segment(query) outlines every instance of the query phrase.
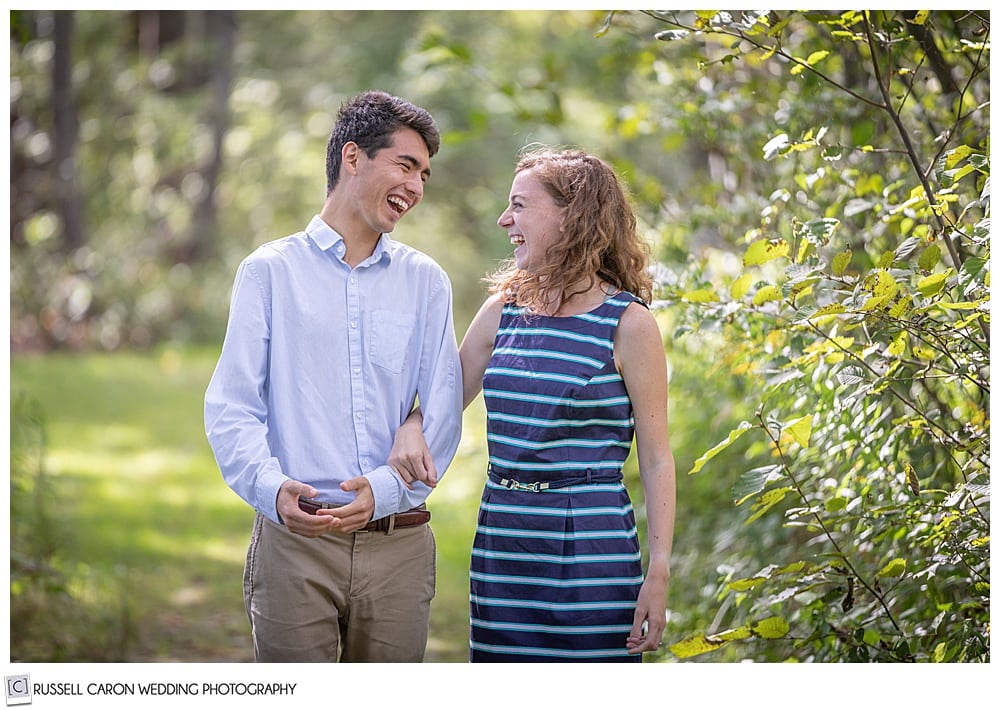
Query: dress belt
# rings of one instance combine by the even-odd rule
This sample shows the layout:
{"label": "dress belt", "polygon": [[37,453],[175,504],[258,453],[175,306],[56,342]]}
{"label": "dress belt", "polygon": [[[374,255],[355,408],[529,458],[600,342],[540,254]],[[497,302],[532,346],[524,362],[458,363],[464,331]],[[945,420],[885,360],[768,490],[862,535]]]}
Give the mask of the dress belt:
{"label": "dress belt", "polygon": [[558,479],[543,481],[532,481],[518,480],[508,473],[499,471],[490,464],[487,472],[490,480],[499,485],[512,490],[531,492],[537,493],[542,491],[584,484],[605,483],[617,483],[622,481],[622,471],[609,471],[593,472],[590,468],[578,474],[571,475]]}

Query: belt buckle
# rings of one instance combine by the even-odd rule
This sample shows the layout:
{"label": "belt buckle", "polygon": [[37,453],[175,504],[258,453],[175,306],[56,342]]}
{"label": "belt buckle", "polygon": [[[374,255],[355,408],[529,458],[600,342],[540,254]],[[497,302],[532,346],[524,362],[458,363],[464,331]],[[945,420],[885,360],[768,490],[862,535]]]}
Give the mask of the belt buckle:
{"label": "belt buckle", "polygon": [[391,535],[393,533],[395,526],[396,514],[394,513],[382,518],[374,521],[370,521],[366,526],[356,531],[356,533],[381,532],[387,535]]}
{"label": "belt buckle", "polygon": [[512,479],[501,479],[500,484],[504,486],[510,490],[514,490],[537,493],[549,487],[548,484],[544,484],[539,482],[527,483],[520,482]]}

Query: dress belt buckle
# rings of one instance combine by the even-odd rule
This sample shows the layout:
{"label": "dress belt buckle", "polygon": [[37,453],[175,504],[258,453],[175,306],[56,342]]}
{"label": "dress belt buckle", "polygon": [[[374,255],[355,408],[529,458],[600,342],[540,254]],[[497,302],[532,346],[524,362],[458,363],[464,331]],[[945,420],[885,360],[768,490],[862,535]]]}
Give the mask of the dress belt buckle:
{"label": "dress belt buckle", "polygon": [[514,490],[537,493],[548,488],[549,484],[540,482],[524,483],[510,479],[501,479],[499,483],[510,490]]}

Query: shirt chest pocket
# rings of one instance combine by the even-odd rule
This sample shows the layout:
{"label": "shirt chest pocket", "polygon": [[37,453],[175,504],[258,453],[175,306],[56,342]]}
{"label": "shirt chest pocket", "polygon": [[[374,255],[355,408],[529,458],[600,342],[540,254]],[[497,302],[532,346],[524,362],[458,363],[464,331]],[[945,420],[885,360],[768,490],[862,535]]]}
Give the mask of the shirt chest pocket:
{"label": "shirt chest pocket", "polygon": [[415,315],[388,310],[373,310],[370,315],[369,331],[371,335],[370,340],[370,356],[373,364],[395,373],[402,372],[408,356],[416,322]]}

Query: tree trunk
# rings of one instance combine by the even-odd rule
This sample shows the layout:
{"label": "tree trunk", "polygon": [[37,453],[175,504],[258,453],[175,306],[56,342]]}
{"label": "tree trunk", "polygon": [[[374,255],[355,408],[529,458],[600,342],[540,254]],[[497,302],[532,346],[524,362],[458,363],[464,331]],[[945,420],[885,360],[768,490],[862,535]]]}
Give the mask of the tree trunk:
{"label": "tree trunk", "polygon": [[71,252],[84,245],[85,234],[75,159],[78,123],[72,85],[72,59],[73,11],[58,11],[53,13],[54,21],[54,53],[52,73],[53,149],[52,161],[54,201],[56,210],[62,222],[63,245],[66,252]]}
{"label": "tree trunk", "polygon": [[207,63],[210,73],[208,105],[206,120],[210,128],[213,142],[212,157],[202,170],[204,189],[194,211],[192,228],[187,247],[177,260],[184,262],[193,262],[203,259],[215,249],[218,237],[217,232],[218,219],[216,193],[223,162],[223,145],[230,121],[229,108],[229,99],[233,76],[233,56],[236,32],[235,12],[231,11],[210,11],[205,13],[206,27],[206,40],[209,48]]}

